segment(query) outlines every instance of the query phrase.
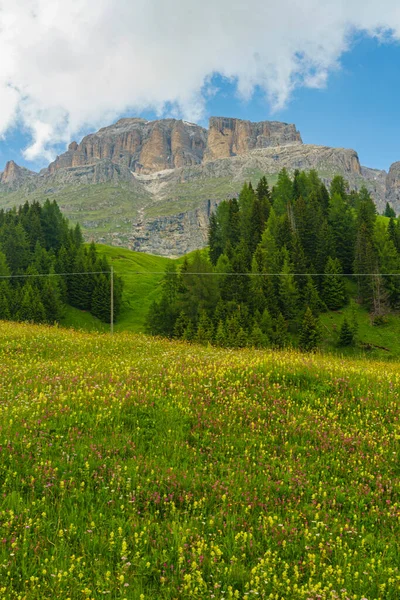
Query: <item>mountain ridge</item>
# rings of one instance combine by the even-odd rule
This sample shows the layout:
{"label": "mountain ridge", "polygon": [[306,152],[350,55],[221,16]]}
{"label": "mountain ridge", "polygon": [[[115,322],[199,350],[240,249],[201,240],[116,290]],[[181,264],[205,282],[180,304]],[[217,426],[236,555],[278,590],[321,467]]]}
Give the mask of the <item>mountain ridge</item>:
{"label": "mountain ridge", "polygon": [[224,199],[237,195],[244,181],[249,180],[255,183],[261,175],[266,175],[272,185],[283,166],[291,173],[296,169],[316,169],[327,185],[335,174],[343,175],[353,190],[365,184],[373,196],[379,211],[383,210],[387,200],[400,212],[400,162],[392,165],[388,173],[362,166],[356,150],[304,144],[296,125],[272,121],[254,122],[227,117],[210,117],[209,129],[178,119],[163,119],[152,121],[134,117],[125,118],[84,137],[80,143],[71,142],[66,151],[38,173],[17,165],[14,161],[9,161],[0,176],[0,207],[9,208],[26,200],[55,198],[71,221],[81,221],[86,239],[169,256],[177,256],[206,245],[209,211]]}

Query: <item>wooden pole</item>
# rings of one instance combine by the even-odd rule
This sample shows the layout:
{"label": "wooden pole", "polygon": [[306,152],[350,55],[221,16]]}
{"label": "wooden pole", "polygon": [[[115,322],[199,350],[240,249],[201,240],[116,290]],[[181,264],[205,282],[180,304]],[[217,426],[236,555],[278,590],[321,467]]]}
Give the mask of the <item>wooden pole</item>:
{"label": "wooden pole", "polygon": [[111,291],[110,306],[110,310],[111,314],[110,315],[111,335],[113,335],[114,331],[114,275],[113,266],[111,266],[111,286],[110,284]]}

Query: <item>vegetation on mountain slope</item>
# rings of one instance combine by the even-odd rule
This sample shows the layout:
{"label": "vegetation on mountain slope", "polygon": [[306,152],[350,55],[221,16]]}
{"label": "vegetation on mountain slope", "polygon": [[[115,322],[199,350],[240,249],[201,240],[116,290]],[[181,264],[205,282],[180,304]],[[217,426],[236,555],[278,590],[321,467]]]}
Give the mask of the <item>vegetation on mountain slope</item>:
{"label": "vegetation on mountain slope", "polygon": [[[166,271],[161,299],[153,303],[149,313],[147,329],[150,333],[231,347],[283,347],[298,340],[301,347],[311,350],[316,348],[321,338],[319,316],[328,310],[337,311],[346,306],[351,297],[370,312],[376,325],[383,324],[389,313],[398,311],[400,304],[400,222],[391,217],[387,225],[377,218],[375,205],[365,186],[358,192],[349,192],[345,181],[339,176],[334,178],[328,191],[316,172],[296,172],[292,180],[284,169],[271,192],[264,176],[255,190],[245,183],[238,200],[222,202],[210,219],[209,236],[209,259],[196,253],[192,260],[185,260],[179,270],[171,262]],[[357,324],[355,319],[342,325],[352,330],[352,340],[348,335],[346,345],[353,344],[356,337]]]}
{"label": "vegetation on mountain slope", "polygon": [[[73,228],[69,227],[67,220],[63,217],[57,204],[47,200],[43,206],[36,202],[32,204],[26,203],[17,210],[0,211],[0,319],[55,323],[61,320],[66,304],[88,311],[104,322],[110,322],[111,315],[110,310],[110,267],[106,258],[98,255],[94,243],[85,248],[79,224]],[[119,312],[121,296],[121,279],[115,276],[114,287],[114,319]]]}

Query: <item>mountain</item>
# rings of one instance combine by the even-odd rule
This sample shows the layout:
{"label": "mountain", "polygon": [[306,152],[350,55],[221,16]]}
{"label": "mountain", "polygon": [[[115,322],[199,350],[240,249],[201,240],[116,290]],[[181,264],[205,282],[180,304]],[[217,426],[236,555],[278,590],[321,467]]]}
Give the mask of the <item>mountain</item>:
{"label": "mountain", "polygon": [[80,143],[72,142],[66,151],[38,174],[9,161],[0,177],[0,207],[9,208],[26,200],[56,199],[64,213],[73,221],[81,221],[86,239],[166,256],[179,256],[206,244],[209,215],[219,201],[237,195],[246,179],[255,183],[264,174],[273,185],[279,171],[285,166],[291,173],[296,169],[315,169],[327,184],[335,174],[343,175],[354,190],[364,185],[370,190],[380,212],[388,201],[400,213],[400,162],[391,166],[389,173],[361,166],[355,150],[303,144],[300,133],[293,124],[265,121],[257,123],[232,118],[211,117],[208,130],[195,124],[175,119],[148,121],[137,118],[127,118],[84,137]]}

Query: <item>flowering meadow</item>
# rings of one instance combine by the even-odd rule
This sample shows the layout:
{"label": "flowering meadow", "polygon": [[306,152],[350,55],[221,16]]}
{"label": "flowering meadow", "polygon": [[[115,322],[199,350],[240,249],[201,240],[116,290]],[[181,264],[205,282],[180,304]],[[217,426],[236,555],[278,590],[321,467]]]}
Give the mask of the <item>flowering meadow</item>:
{"label": "flowering meadow", "polygon": [[262,598],[293,600],[342,599],[400,599],[400,524],[399,465],[400,365],[302,354],[288,351],[223,350],[128,334],[117,335],[80,333],[42,326],[0,322],[0,600],[93,599],[245,599]]}

